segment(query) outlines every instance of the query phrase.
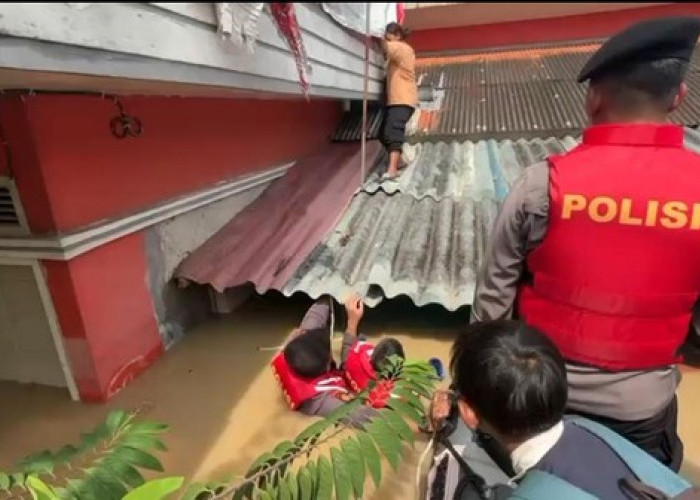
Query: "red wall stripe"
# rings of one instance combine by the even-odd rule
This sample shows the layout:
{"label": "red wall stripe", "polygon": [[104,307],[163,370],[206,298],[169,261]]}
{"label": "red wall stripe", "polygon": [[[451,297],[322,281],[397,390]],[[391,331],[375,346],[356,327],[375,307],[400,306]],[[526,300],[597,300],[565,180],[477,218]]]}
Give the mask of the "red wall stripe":
{"label": "red wall stripe", "polygon": [[605,37],[623,29],[632,23],[654,17],[680,15],[700,15],[700,3],[676,3],[666,5],[599,13],[587,14],[546,19],[539,19],[482,25],[413,31],[410,41],[416,52],[435,52],[439,51],[496,47],[503,46]]}

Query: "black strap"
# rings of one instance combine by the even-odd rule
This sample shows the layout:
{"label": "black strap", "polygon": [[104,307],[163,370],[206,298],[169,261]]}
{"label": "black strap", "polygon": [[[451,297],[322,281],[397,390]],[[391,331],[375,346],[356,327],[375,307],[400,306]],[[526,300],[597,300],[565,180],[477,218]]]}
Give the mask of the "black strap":
{"label": "black strap", "polygon": [[506,476],[511,477],[515,476],[516,474],[513,468],[511,458],[505,449],[490,435],[477,429],[474,433],[478,444],[488,455],[491,459],[501,470]]}
{"label": "black strap", "polygon": [[490,488],[481,476],[474,472],[461,455],[457,452],[452,444],[446,436],[441,433],[438,437],[439,442],[444,445],[457,461],[465,476],[467,481],[482,500],[490,500],[492,497]]}
{"label": "black strap", "polygon": [[619,485],[621,489],[626,495],[626,496],[632,500],[669,500],[669,497],[663,492],[632,477],[624,478],[619,481]]}

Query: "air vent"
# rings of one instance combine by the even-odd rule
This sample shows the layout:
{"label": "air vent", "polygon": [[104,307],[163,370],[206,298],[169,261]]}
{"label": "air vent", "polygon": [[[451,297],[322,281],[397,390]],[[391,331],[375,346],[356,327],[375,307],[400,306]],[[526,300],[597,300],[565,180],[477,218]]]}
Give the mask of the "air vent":
{"label": "air vent", "polygon": [[6,177],[0,177],[0,235],[18,235],[27,234],[27,227],[25,218],[19,202],[19,198],[13,181]]}
{"label": "air vent", "polygon": [[0,186],[0,225],[4,227],[20,227],[19,218],[15,207],[12,195],[8,186]]}

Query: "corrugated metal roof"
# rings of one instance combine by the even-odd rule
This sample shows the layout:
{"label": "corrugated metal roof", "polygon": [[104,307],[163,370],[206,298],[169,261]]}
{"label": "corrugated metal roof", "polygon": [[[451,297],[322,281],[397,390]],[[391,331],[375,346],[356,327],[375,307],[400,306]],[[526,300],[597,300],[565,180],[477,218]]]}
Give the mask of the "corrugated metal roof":
{"label": "corrugated metal roof", "polygon": [[[362,130],[362,112],[350,111],[345,113],[341,121],[332,138],[332,142],[352,142],[361,140]],[[379,136],[381,126],[384,115],[384,109],[381,107],[369,107],[368,113],[367,140],[376,140]]]}
{"label": "corrugated metal roof", "polygon": [[[333,227],[360,185],[360,144],[333,144],[311,157],[300,161],[281,178],[274,182],[260,196],[184,260],[175,271],[175,277],[203,284],[209,284],[219,291],[250,282],[262,293],[272,288],[281,289],[312,251]],[[367,159],[377,158],[383,148],[377,141],[367,143]]]}
{"label": "corrugated metal roof", "polygon": [[416,129],[410,130],[412,142],[428,139],[446,141],[451,140],[512,139],[570,135],[575,134],[585,126],[586,120],[584,109],[585,89],[574,82],[558,81],[536,81],[532,82],[446,89],[442,109],[429,111],[420,110]]}
{"label": "corrugated metal roof", "polygon": [[407,296],[419,306],[437,302],[451,311],[471,303],[473,297],[477,263],[481,261],[481,251],[497,210],[497,203],[493,200],[478,202],[448,199],[438,203],[429,198],[417,199],[409,195],[388,195],[382,192],[372,195],[362,192],[356,196],[342,220],[329,238],[315,250],[311,256],[282,290],[286,296],[300,291],[315,298],[328,293],[340,301],[344,300],[351,290],[361,293],[369,306],[374,306],[385,297]]}
{"label": "corrugated metal roof", "polygon": [[[387,193],[371,182],[356,196],[340,222],[330,235],[310,256],[282,289],[287,296],[301,291],[315,298],[328,293],[341,302],[352,289],[364,294],[369,306],[374,306],[385,297],[408,296],[419,306],[435,302],[453,311],[472,302],[476,276],[499,205],[513,182],[527,165],[540,161],[550,154],[569,149],[578,141],[568,136],[562,140],[551,138],[541,140],[442,144],[424,144],[417,152],[415,158],[398,187]],[[686,146],[700,154],[700,133],[688,129],[686,136]]]}
{"label": "corrugated metal roof", "polygon": [[[419,82],[423,85],[431,85],[443,95],[439,105],[431,104],[429,109],[422,104],[415,122],[416,126],[409,130],[412,142],[428,140],[434,141],[531,138],[553,136],[575,135],[587,124],[584,110],[585,86],[575,82],[578,72],[599,44],[589,44],[560,47],[529,48],[452,56],[433,57],[419,61],[417,71]],[[676,123],[692,126],[700,125],[700,54],[696,53],[687,78],[689,93],[683,106],[672,118]]]}
{"label": "corrugated metal roof", "polygon": [[553,80],[575,80],[578,73],[598,45],[585,45],[562,49],[533,49],[469,55],[422,59],[417,62],[416,76],[422,83],[431,84],[437,87],[453,88],[471,86]]}
{"label": "corrugated metal roof", "polygon": [[560,139],[554,138],[497,142],[493,140],[476,142],[426,143],[404,146],[404,156],[408,161],[408,166],[396,182],[382,182],[378,172],[372,173],[362,189],[370,195],[380,190],[388,194],[399,192],[410,195],[418,199],[429,197],[437,202],[447,198],[461,199],[466,198],[476,201],[487,199],[501,200],[526,166],[543,160],[548,156],[565,152],[577,145],[577,140],[571,136]]}

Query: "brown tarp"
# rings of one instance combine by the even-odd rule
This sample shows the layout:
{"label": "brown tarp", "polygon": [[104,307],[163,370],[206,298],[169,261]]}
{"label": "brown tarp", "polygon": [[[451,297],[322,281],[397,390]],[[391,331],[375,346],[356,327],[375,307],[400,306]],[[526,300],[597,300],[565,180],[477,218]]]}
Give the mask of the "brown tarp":
{"label": "brown tarp", "polygon": [[[270,289],[281,289],[334,225],[361,184],[361,149],[359,143],[330,145],[315,155],[298,162],[281,178],[275,181],[254,201],[184,260],[176,270],[175,277],[203,284],[209,284],[218,291],[251,282],[261,294]],[[367,165],[372,166],[381,151],[380,143],[372,141],[367,143]]]}

